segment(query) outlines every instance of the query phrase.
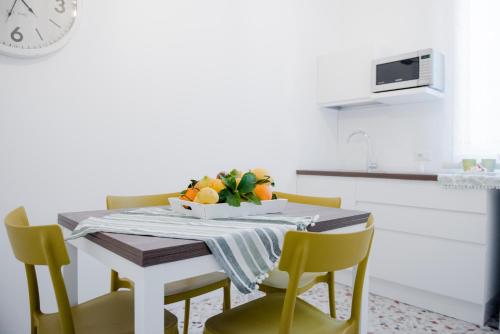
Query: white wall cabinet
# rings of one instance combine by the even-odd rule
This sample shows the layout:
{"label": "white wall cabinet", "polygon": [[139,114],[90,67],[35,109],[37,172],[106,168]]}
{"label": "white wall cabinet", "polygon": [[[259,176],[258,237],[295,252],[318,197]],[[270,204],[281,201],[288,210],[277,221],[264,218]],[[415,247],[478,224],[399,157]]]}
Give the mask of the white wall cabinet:
{"label": "white wall cabinet", "polygon": [[[297,193],[324,196],[342,196],[343,208],[363,210],[375,214],[376,231],[370,264],[370,286],[371,292],[450,316],[481,325],[486,321],[492,311],[491,307],[499,290],[495,272],[498,265],[498,229],[490,213],[494,210],[486,190],[451,190],[441,188],[436,182],[345,177],[298,175]],[[336,276],[341,283],[350,284],[350,273],[342,273]]]}
{"label": "white wall cabinet", "polygon": [[371,103],[371,67],[374,56],[373,48],[369,47],[357,47],[359,48],[345,49],[333,54],[318,57],[318,103],[321,105],[329,105],[333,103],[342,104],[356,104],[360,105],[366,102]]}

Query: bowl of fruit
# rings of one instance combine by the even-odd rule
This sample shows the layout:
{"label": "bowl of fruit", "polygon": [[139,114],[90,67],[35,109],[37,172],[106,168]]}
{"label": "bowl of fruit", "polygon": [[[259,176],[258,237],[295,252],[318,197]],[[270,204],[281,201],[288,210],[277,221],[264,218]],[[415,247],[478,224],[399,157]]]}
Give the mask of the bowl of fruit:
{"label": "bowl of fruit", "polygon": [[272,190],[274,186],[274,181],[265,168],[256,168],[244,173],[234,169],[229,172],[221,172],[214,178],[206,176],[198,180],[191,180],[187,188],[181,192],[181,196],[177,198],[169,198],[170,205],[174,211],[196,217],[206,219],[227,218],[283,212],[287,204],[287,199],[277,199]]}

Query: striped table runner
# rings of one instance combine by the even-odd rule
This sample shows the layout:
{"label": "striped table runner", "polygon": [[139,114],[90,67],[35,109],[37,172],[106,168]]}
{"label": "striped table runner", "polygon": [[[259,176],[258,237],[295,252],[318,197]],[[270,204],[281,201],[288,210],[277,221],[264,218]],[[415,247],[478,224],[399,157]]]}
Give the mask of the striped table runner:
{"label": "striped table runner", "polygon": [[67,240],[78,238],[94,232],[105,232],[144,235],[173,238],[188,239],[204,241],[209,248],[219,264],[240,292],[249,293],[258,287],[258,283],[262,282],[274,268],[280,256],[285,233],[290,230],[304,230],[318,219],[318,216],[293,217],[275,214],[226,219],[204,220],[177,213],[167,208],[156,207],[131,210],[102,217],[91,217],[79,223]]}

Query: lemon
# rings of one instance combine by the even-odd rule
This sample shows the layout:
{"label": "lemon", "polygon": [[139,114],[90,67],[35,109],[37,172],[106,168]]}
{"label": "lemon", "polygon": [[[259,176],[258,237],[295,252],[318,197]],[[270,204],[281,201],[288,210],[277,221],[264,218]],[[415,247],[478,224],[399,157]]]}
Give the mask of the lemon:
{"label": "lemon", "polygon": [[250,171],[254,174],[255,174],[257,180],[265,179],[266,177],[270,176],[268,170],[264,168],[255,168]]}
{"label": "lemon", "polygon": [[217,192],[213,189],[209,187],[205,187],[200,190],[196,196],[194,201],[198,203],[205,204],[214,204],[218,202],[219,200],[219,196]]}
{"label": "lemon", "polygon": [[210,188],[214,189],[218,194],[221,190],[225,189],[225,186],[221,179],[215,179],[211,181]]}
{"label": "lemon", "polygon": [[213,179],[208,176],[204,176],[201,180],[196,183],[195,188],[197,188],[199,190],[204,189],[202,188],[208,187],[210,186],[213,180]]}

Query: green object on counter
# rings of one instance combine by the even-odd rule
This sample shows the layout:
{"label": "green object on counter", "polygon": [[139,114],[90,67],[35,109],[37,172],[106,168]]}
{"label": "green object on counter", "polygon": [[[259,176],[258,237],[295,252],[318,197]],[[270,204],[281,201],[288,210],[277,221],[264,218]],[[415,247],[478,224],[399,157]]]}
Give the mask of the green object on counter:
{"label": "green object on counter", "polygon": [[481,165],[489,172],[494,172],[496,167],[496,159],[482,159],[481,161]]}
{"label": "green object on counter", "polygon": [[476,159],[463,159],[462,162],[463,170],[467,172],[468,171],[469,171],[476,166]]}

